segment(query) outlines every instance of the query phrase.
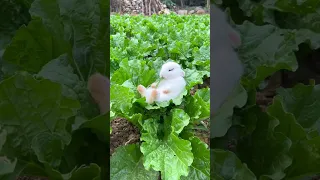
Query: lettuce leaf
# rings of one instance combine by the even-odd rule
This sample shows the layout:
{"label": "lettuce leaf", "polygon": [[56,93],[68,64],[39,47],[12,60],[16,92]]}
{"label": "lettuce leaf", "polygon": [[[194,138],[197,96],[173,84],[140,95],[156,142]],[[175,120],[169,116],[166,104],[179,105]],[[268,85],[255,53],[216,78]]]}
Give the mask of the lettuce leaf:
{"label": "lettuce leaf", "polygon": [[284,110],[289,113],[292,113],[296,119],[297,122],[308,132],[316,130],[320,135],[320,130],[318,127],[320,121],[319,116],[320,118],[320,113],[317,109],[320,105],[320,85],[308,85],[298,84],[292,88],[280,88],[276,91],[279,95],[279,99],[281,96],[281,101],[283,105]]}
{"label": "lettuce leaf", "polygon": [[[68,118],[74,116],[80,107],[80,103],[76,100],[73,100],[62,96],[61,87],[59,84],[46,80],[35,80],[30,74],[24,73],[19,73],[12,77],[1,82],[0,87],[1,90],[0,97],[2,101],[0,113],[0,119],[1,126],[7,130],[7,140],[4,145],[2,151],[10,157],[21,157],[33,155],[36,155],[39,161],[43,163],[47,163],[53,167],[57,167],[60,165],[64,147],[70,143],[71,139],[71,135],[66,131],[66,127]],[[24,98],[24,102],[20,100]],[[16,115],[18,111],[19,116]]]}
{"label": "lettuce leaf", "polygon": [[251,180],[255,180],[257,179],[252,171],[248,168],[246,164],[242,163],[240,159],[232,152],[218,149],[211,149],[210,154],[211,162],[213,163],[211,171],[213,175],[213,179],[217,180],[228,179],[232,178],[233,179],[237,180],[244,179]]}
{"label": "lettuce leaf", "polygon": [[192,137],[190,141],[191,141],[192,149],[192,153],[194,154],[194,158],[193,162],[190,167],[190,171],[187,177],[183,176],[182,175],[181,180],[188,180],[186,179],[193,180],[203,180],[210,179],[210,153],[208,147],[208,145],[203,142],[198,138],[196,137]]}
{"label": "lettuce leaf", "polygon": [[[131,144],[131,145],[122,146],[118,148],[117,148],[116,152],[112,155],[110,162],[113,166],[111,166],[111,172],[110,176],[111,180],[127,180],[125,179],[142,180],[157,179],[159,173],[153,170],[146,170],[143,165],[143,156],[141,152],[140,153],[139,145],[135,144]],[[127,163],[122,163],[125,162]]]}
{"label": "lettuce leaf", "polygon": [[[106,22],[108,13],[107,6],[108,2],[98,0],[94,1],[86,0],[77,0],[68,2],[55,0],[50,1],[42,0],[35,0],[30,9],[30,13],[32,16],[41,17],[46,28],[57,38],[61,39],[69,47],[67,52],[73,55],[72,65],[77,69],[79,75],[84,82],[92,73],[97,71],[103,74],[106,74],[109,68],[107,68],[107,58],[109,53],[105,43],[108,41],[108,34],[107,30],[108,26]],[[75,12],[74,7],[78,7]],[[90,11],[90,15],[86,14]]]}
{"label": "lettuce leaf", "polygon": [[161,171],[161,175],[162,179],[169,180],[178,180],[182,175],[187,176],[189,172],[189,167],[193,161],[193,154],[191,151],[192,147],[190,141],[184,140],[180,138],[174,133],[170,133],[166,138],[162,139],[158,139],[158,134],[159,124],[153,119],[148,119],[143,125],[143,132],[141,136],[141,140],[144,141],[141,145],[140,149],[144,156],[144,160],[143,165],[147,170],[152,169],[156,171]]}
{"label": "lettuce leaf", "polygon": [[295,38],[295,33],[288,30],[281,29],[277,27],[272,25],[268,25],[258,26],[246,20],[243,24],[236,26],[242,36],[242,45],[239,49],[239,55],[245,67],[245,73],[244,78],[246,81],[246,86],[255,87],[259,85],[264,79],[271,75],[275,72],[281,69],[286,69],[291,71],[295,71],[298,67],[297,61],[293,51],[298,49],[298,44]]}

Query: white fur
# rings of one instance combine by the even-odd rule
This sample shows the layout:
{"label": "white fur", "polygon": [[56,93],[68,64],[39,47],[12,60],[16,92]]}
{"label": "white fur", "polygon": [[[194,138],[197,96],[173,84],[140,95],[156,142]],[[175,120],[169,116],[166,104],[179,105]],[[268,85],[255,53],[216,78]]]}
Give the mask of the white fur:
{"label": "white fur", "polygon": [[[151,102],[150,102],[151,96],[151,92],[156,88],[157,94],[155,101],[155,102],[159,102],[168,101],[175,98],[181,94],[185,88],[186,84],[186,82],[184,78],[185,74],[186,73],[182,70],[180,65],[174,62],[166,62],[162,67],[160,71],[160,77],[163,78],[159,83],[157,87],[155,88],[152,87],[144,88],[145,92],[144,96],[146,97],[146,102],[149,103],[153,103]],[[162,92],[166,90],[170,91],[169,92],[168,94]]]}
{"label": "white fur", "polygon": [[[185,88],[186,84],[186,82],[182,76],[171,79],[162,80],[159,84],[157,90],[158,91],[158,95],[156,101],[157,102],[169,101],[170,100],[175,98],[181,94]],[[170,92],[168,94],[164,94],[162,90],[166,90],[167,88]]]}
{"label": "white fur", "polygon": [[210,63],[212,73],[210,77],[210,85],[216,88],[211,88],[211,94],[210,99],[212,99],[212,103],[210,104],[212,112],[215,113],[230,95],[239,82],[244,70],[242,63],[238,57],[237,53],[233,48],[238,48],[241,44],[241,38],[239,33],[228,23],[226,14],[224,12],[214,5],[212,5],[210,9],[211,13],[210,20],[210,27],[212,31],[210,38],[211,45],[210,43],[211,65]]}

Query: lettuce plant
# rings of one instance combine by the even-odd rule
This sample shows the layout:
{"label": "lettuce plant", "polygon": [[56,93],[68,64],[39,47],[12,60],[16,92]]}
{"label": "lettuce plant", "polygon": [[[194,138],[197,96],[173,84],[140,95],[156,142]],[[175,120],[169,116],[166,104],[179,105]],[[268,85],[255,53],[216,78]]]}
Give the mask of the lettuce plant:
{"label": "lettuce plant", "polygon": [[106,179],[109,169],[107,162],[101,159],[108,157],[108,123],[106,115],[100,115],[87,90],[86,85],[88,76],[95,72],[108,73],[107,61],[108,53],[106,43],[108,39],[108,25],[107,20],[109,1],[101,0],[81,0],[65,1],[53,0],[13,1],[7,0],[1,2],[1,8],[11,8],[21,15],[8,16],[9,11],[1,11],[1,18],[12,18],[12,21],[7,21],[7,28],[12,30],[10,34],[1,33],[2,38],[0,64],[1,69],[0,82],[0,145],[1,161],[0,175],[1,179],[16,179],[21,175],[42,176],[57,180],[78,179],[93,180]]}
{"label": "lettuce plant", "polygon": [[299,83],[289,88],[280,87],[275,91],[276,95],[263,111],[256,102],[256,95],[268,81],[264,80],[278,71],[295,71],[299,68],[298,57],[307,55],[305,47],[311,51],[320,48],[320,30],[316,28],[319,23],[319,3],[311,0],[286,2],[279,0],[264,1],[246,0],[240,0],[234,1],[224,0],[215,2],[225,9],[229,15],[230,21],[241,34],[242,44],[237,51],[245,67],[245,73],[242,79],[241,86],[229,100],[221,111],[219,116],[213,118],[211,124],[212,128],[211,135],[211,173],[213,179],[233,179],[237,180],[244,179],[248,180],[263,179],[273,180],[290,179],[309,179],[313,176],[320,173],[319,159],[320,155],[319,116],[319,85],[313,81],[309,84],[303,84]]}
{"label": "lettuce plant", "polygon": [[[170,180],[187,179],[210,179],[210,166],[208,145],[201,141],[194,133],[194,127],[210,117],[210,88],[208,87],[197,90],[194,94],[189,93],[195,86],[202,84],[205,78],[210,77],[209,26],[209,16],[180,16],[172,14],[168,15],[147,17],[141,16],[122,16],[116,15],[111,17],[112,32],[111,37],[111,63],[114,67],[111,71],[111,81],[110,98],[114,117],[124,117],[139,128],[141,136],[140,143],[118,147],[116,151],[111,158],[111,179],[153,179],[157,179],[160,171],[162,179]],[[167,102],[157,103],[150,105],[145,102],[136,89],[139,84],[147,86],[160,79],[158,74],[162,64],[169,60],[180,63],[185,70],[187,85],[185,91],[178,97]]]}

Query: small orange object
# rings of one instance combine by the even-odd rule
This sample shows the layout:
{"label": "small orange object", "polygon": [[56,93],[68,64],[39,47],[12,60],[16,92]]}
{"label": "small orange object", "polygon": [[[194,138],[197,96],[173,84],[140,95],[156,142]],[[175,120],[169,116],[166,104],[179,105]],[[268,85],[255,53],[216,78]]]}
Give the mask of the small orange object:
{"label": "small orange object", "polygon": [[168,94],[169,92],[169,90],[163,90],[164,95],[165,94]]}

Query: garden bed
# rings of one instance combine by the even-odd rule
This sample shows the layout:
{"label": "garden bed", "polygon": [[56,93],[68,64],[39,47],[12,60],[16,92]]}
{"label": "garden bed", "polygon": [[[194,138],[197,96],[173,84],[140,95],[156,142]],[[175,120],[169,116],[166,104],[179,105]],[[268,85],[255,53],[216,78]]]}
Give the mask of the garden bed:
{"label": "garden bed", "polygon": [[[117,146],[111,157],[111,179],[124,178],[130,178],[120,172],[127,171],[141,174],[140,179],[158,179],[161,173],[162,178],[186,176],[190,173],[195,175],[197,164],[192,165],[192,159],[203,161],[203,176],[209,177],[209,131],[210,103],[208,77],[210,77],[210,38],[209,15],[198,16],[194,15],[184,16],[171,14],[149,16],[111,15],[111,22],[111,85],[110,94],[112,117],[112,129],[111,140],[112,148]],[[145,103],[145,99],[137,91],[137,85],[148,86],[159,79],[159,72],[162,65],[169,60],[176,62],[181,65],[185,73],[185,79],[187,83],[185,91],[172,100],[159,103],[149,104]],[[130,159],[130,165],[124,162],[120,162],[120,159]],[[132,123],[117,123],[124,119]],[[132,125],[137,127],[138,131],[132,132]],[[207,131],[200,130],[202,126],[207,126]],[[195,153],[199,149],[202,153]],[[206,86],[199,87],[202,83]],[[118,137],[124,137],[121,141]],[[131,169],[133,165],[137,169]]]}

